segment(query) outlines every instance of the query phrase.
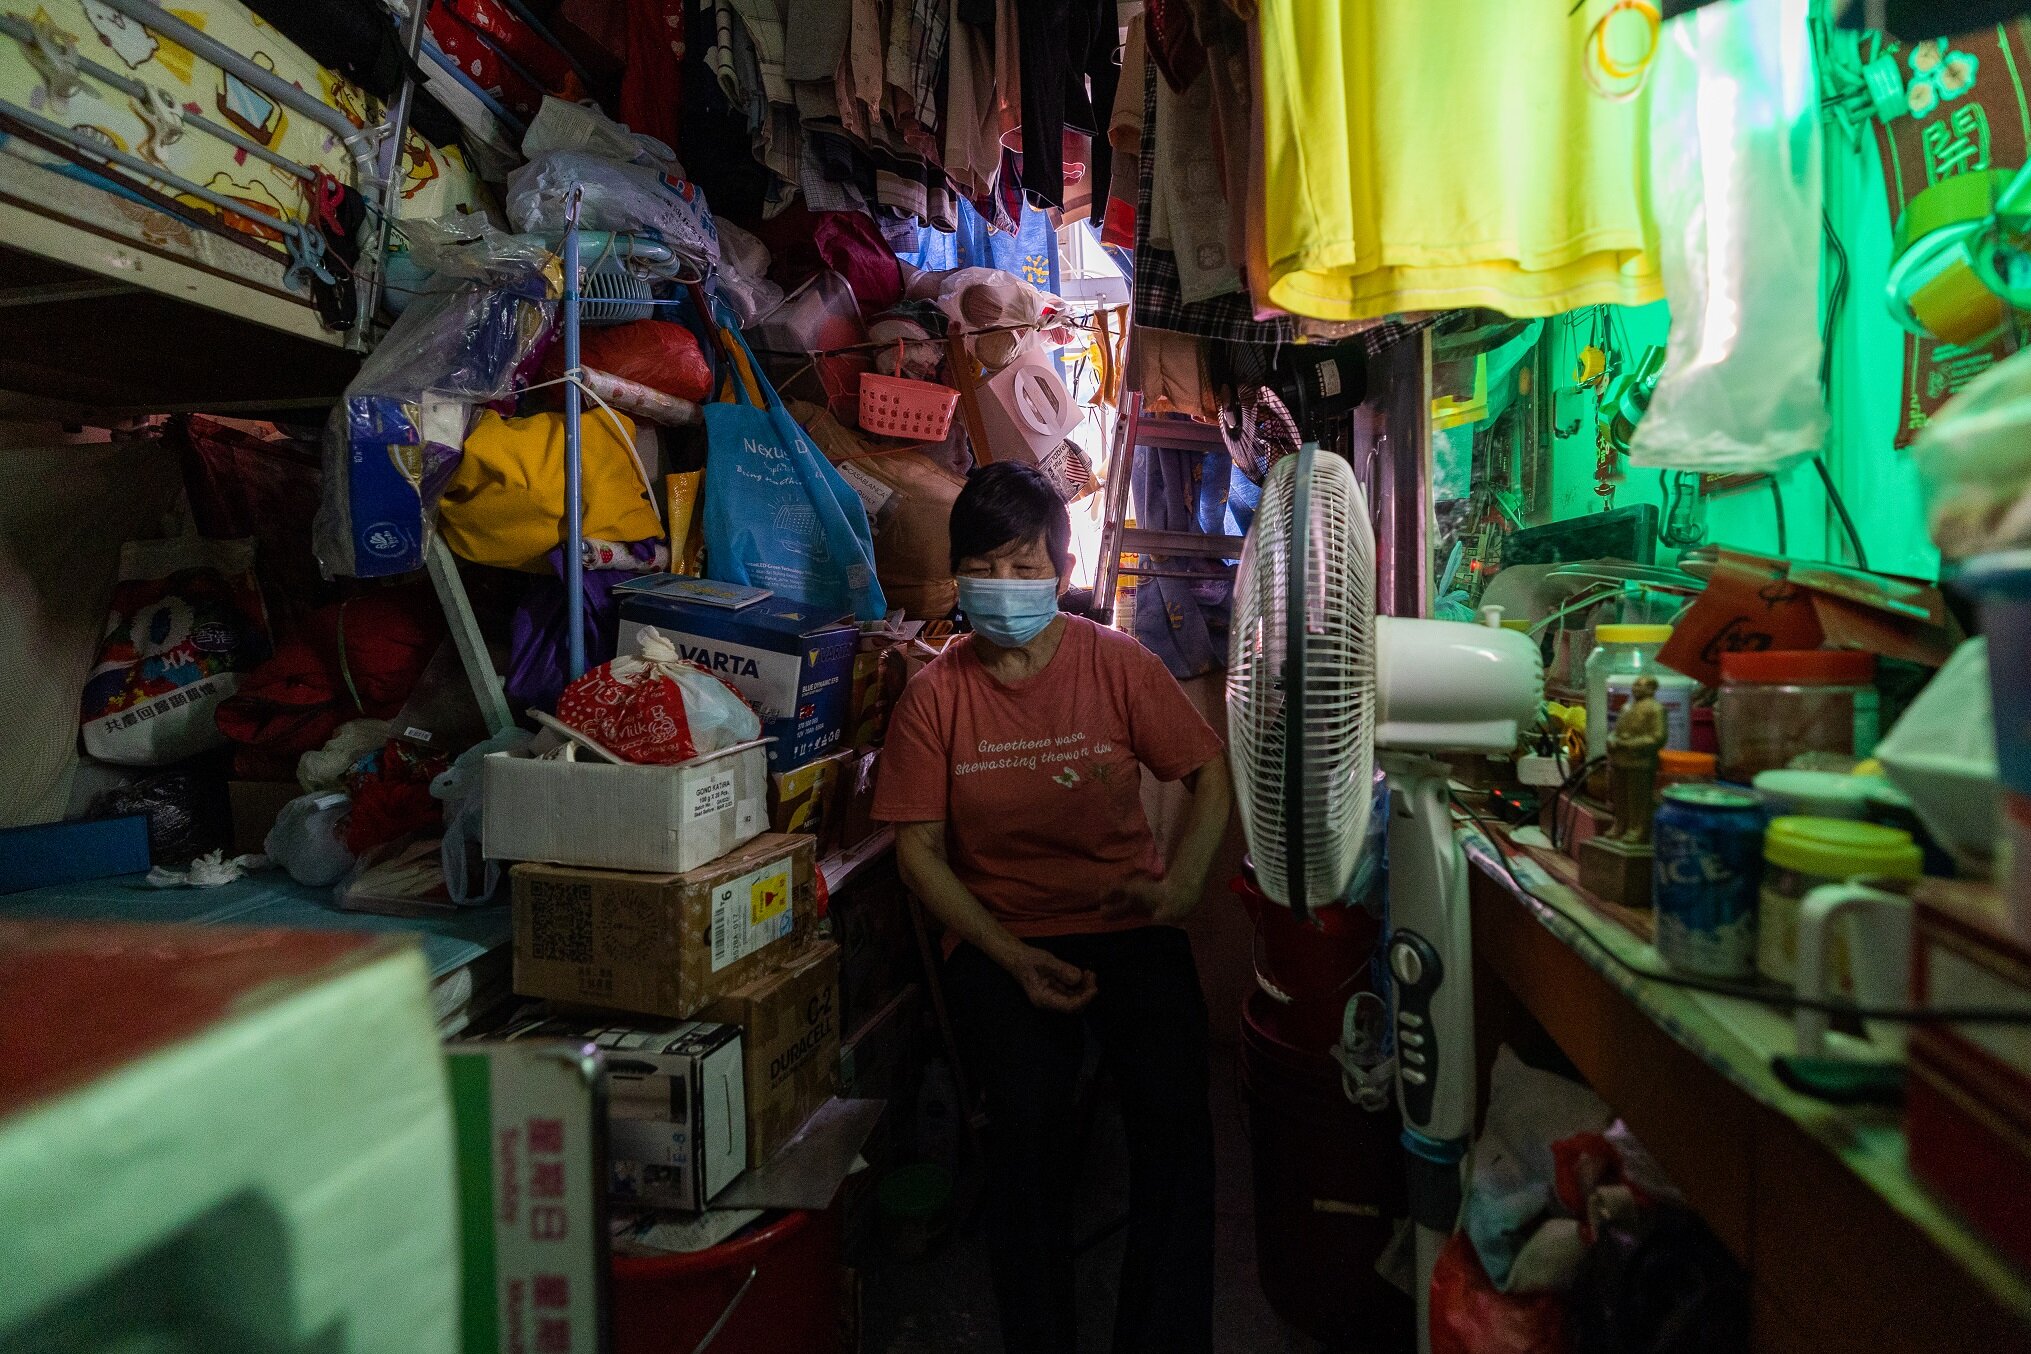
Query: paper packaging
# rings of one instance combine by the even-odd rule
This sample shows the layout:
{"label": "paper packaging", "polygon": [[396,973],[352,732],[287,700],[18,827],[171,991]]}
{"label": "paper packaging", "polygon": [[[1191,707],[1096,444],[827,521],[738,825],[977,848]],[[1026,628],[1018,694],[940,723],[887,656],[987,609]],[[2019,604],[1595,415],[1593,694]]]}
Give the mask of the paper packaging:
{"label": "paper packaging", "polygon": [[610,1198],[619,1203],[699,1211],[746,1169],[748,1158],[742,1031],[731,1025],[692,1020],[653,1028],[595,1025],[572,1019],[535,1020],[502,1031],[501,1039],[580,1040],[596,1044],[604,1052],[607,1077],[606,1120]]}
{"label": "paper packaging", "polygon": [[531,757],[526,751],[493,753],[484,759],[483,850],[488,858],[559,863],[618,870],[687,871],[711,862],[766,830],[767,762],[760,744],[748,744],[672,766],[618,765],[589,759],[568,760]]}
{"label": "paper packaging", "polygon": [[810,931],[816,911],[815,844],[811,837],[767,834],[701,868],[685,873],[632,873],[524,863],[513,870],[514,980],[517,994],[674,1018],[690,1018],[718,997],[745,985],[789,954],[791,938]]}
{"label": "paper packaging", "polygon": [[458,1146],[464,1272],[470,1284],[491,1275],[494,1301],[489,1307],[470,1289],[464,1311],[466,1349],[512,1347],[511,1333],[545,1330],[547,1344],[566,1354],[594,1354],[602,1345],[601,1299],[604,1287],[607,1182],[601,1149],[607,1122],[603,1057],[579,1038],[559,1041],[449,1043],[444,1047]]}
{"label": "paper packaging", "polygon": [[774,832],[808,834],[817,838],[820,853],[827,851],[837,839],[843,802],[842,785],[855,759],[851,752],[839,752],[798,768],[769,776],[769,827]]}
{"label": "paper packaging", "polygon": [[841,1030],[838,1012],[839,947],[829,941],[818,941],[793,956],[780,968],[713,1002],[704,1012],[706,1018],[740,1027],[746,1033],[748,1157],[757,1167],[766,1163],[836,1091]]}
{"label": "paper packaging", "polygon": [[844,735],[858,630],[852,623],[765,591],[663,574],[620,585],[619,652],[634,652],[640,630],[653,625],[675,644],[682,656],[724,678],[755,706],[763,719],[762,737],[776,740],[768,748],[769,770],[779,772],[799,767],[838,748]]}

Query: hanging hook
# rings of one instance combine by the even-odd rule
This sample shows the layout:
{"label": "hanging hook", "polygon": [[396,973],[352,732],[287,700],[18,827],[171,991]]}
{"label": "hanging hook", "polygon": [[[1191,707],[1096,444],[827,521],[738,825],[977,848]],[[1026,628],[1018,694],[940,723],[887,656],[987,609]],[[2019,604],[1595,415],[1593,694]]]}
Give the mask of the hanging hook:
{"label": "hanging hook", "polygon": [[48,17],[39,14],[32,22],[34,35],[32,43],[25,44],[26,57],[41,77],[52,99],[60,102],[82,91],[83,83],[79,70],[76,43],[72,37],[58,29]]}

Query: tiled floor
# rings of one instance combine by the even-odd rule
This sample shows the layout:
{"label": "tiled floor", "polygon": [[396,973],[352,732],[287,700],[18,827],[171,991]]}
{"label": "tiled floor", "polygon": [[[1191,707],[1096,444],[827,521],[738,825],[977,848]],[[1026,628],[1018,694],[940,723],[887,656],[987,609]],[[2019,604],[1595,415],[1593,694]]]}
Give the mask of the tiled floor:
{"label": "tiled floor", "polygon": [[[931,1255],[916,1261],[883,1260],[871,1265],[864,1282],[863,1349],[871,1354],[999,1354],[1001,1347],[987,1275],[984,1242],[976,1225],[947,1237]],[[1234,1079],[1232,1050],[1214,1051],[1214,1107],[1217,1141],[1217,1200],[1215,1340],[1216,1354],[1324,1354],[1325,1347],[1289,1329],[1270,1310],[1257,1283],[1249,1156]],[[1125,1204],[1125,1143],[1117,1116],[1101,1115],[1085,1174],[1086,1202],[1080,1235],[1088,1236],[1122,1214]],[[1117,1276],[1124,1242],[1118,1234],[1090,1250],[1080,1262],[1081,1350],[1086,1354],[1104,1354],[1110,1343]]]}

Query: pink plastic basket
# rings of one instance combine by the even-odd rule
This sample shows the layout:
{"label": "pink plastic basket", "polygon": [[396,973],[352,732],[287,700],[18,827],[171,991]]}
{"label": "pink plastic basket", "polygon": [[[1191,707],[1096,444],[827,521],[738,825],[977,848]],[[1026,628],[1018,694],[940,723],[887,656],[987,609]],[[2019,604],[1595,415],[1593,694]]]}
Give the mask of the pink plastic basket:
{"label": "pink plastic basket", "polygon": [[869,371],[861,374],[859,392],[859,424],[864,431],[883,436],[924,441],[937,441],[945,439],[960,392],[939,383],[891,376]]}

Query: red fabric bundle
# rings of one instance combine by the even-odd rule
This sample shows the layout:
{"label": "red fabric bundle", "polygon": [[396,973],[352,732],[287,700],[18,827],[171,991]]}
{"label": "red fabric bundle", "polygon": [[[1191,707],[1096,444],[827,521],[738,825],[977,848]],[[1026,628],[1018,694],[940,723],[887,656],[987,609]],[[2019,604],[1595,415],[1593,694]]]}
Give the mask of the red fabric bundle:
{"label": "red fabric bundle", "polygon": [[[655,320],[642,320],[620,325],[583,330],[581,338],[581,365],[696,403],[706,403],[713,394],[713,374],[695,335],[684,324]],[[555,345],[545,357],[546,369],[551,378],[563,375],[561,345]]]}
{"label": "red fabric bundle", "polygon": [[420,750],[398,739],[391,739],[367,770],[349,778],[346,786],[353,799],[346,823],[346,846],[356,857],[375,847],[421,831],[442,827],[442,803],[429,793],[430,782],[450,765],[447,758]]}
{"label": "red fabric bundle", "polygon": [[1430,1347],[1433,1354],[1565,1354],[1571,1349],[1561,1294],[1503,1294],[1492,1285],[1466,1233],[1458,1231],[1447,1239],[1434,1265],[1430,1295]]}
{"label": "red fabric bundle", "polygon": [[306,619],[302,633],[243,679],[237,692],[217,709],[218,728],[232,741],[276,754],[295,755],[322,747],[341,723],[357,717],[390,718],[401,709],[446,634],[440,610],[427,588],[414,586],[374,592],[317,610]]}
{"label": "red fabric bundle", "polygon": [[872,315],[893,306],[901,299],[903,287],[899,261],[874,220],[864,213],[846,212],[818,213],[812,237],[819,255],[827,266],[845,277],[864,315]]}

